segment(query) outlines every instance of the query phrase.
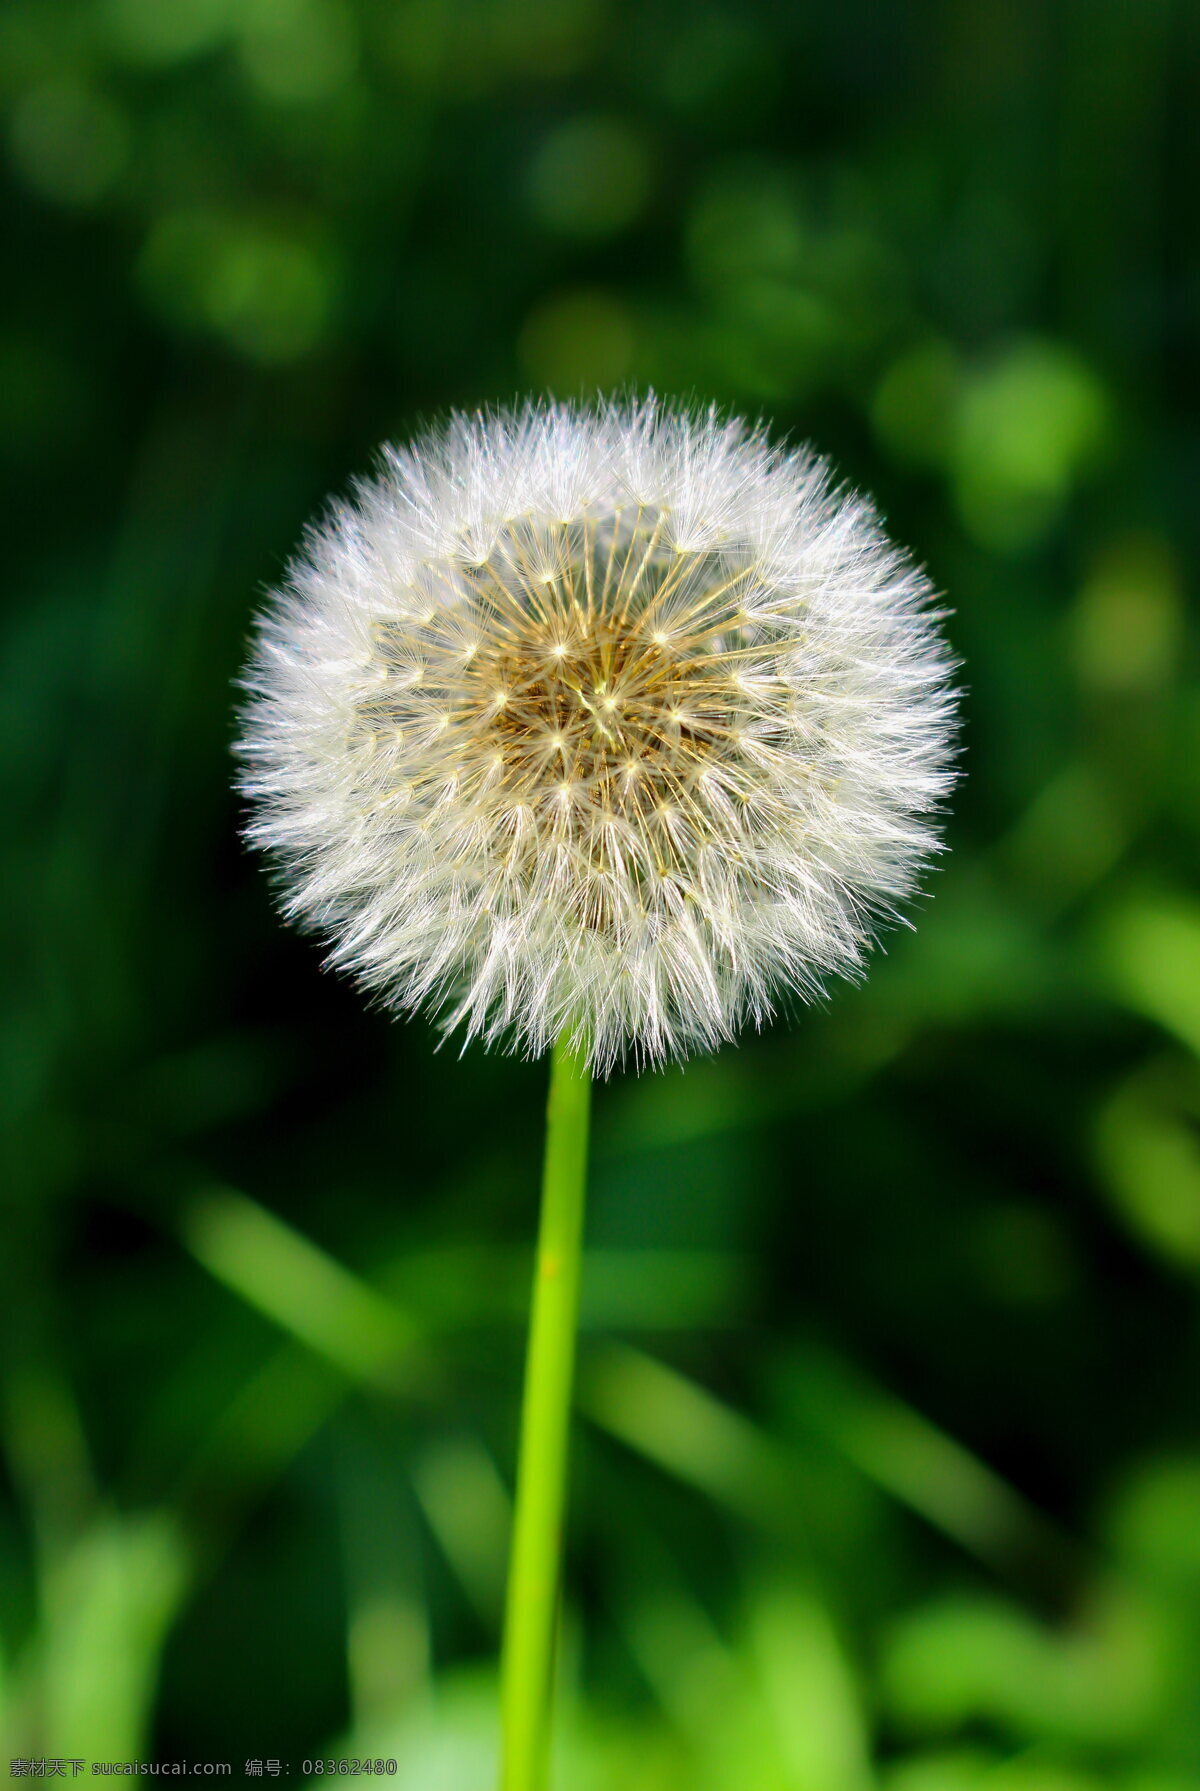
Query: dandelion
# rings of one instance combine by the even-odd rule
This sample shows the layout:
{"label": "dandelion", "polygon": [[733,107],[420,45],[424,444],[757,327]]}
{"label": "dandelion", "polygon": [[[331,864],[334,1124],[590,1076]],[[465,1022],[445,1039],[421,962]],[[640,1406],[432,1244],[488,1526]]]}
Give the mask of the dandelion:
{"label": "dandelion", "polygon": [[274,854],[287,889],[286,912],[327,939],[331,960],[398,1009],[437,1009],[448,1027],[541,1052],[566,1033],[601,1072],[628,1053],[651,1063],[713,1046],[767,1016],[781,991],[815,994],[832,972],[859,973],[877,920],[893,913],[935,841],[929,817],[949,785],[947,656],[927,607],[927,581],[884,537],[867,503],[832,490],[827,469],[808,453],[781,451],[742,425],[645,403],[586,410],[551,404],[452,422],[408,448],[386,450],[384,469],[314,531],[260,631],[243,742],[255,840]]}
{"label": "dandelion", "polygon": [[554,1056],[502,1665],[503,1791],[537,1791],[544,1781],[582,1228],[590,1077],[627,1057],[651,1064],[714,1046],[769,1015],[782,993],[813,997],[833,974],[860,974],[878,923],[895,915],[936,842],[936,812],[951,782],[952,670],[924,575],[886,538],[868,502],[834,488],[826,465],[808,451],[774,447],[760,429],[646,400],[585,408],[549,403],[451,421],[408,447],[386,449],[382,469],[313,531],[261,625],[250,671],[241,750],[254,839],[280,869],[286,913],[324,938],[332,961],[397,1010],[437,1012],[446,1029]]}

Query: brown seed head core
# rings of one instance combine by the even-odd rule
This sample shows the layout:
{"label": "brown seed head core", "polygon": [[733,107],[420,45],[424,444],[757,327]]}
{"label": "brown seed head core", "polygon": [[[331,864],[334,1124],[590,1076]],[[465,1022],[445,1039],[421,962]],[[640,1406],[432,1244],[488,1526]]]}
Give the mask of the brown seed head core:
{"label": "brown seed head core", "polygon": [[674,906],[694,890],[697,847],[714,844],[733,859],[759,779],[752,772],[782,725],[788,698],[768,629],[746,615],[756,567],[745,549],[689,551],[668,540],[667,513],[633,507],[559,522],[527,517],[506,524],[485,557],[429,565],[405,598],[410,615],[374,626],[373,689],[357,709],[353,738],[368,754],[370,787],[411,825],[451,798],[464,814],[463,858],[476,861],[482,840],[510,883],[544,886],[547,854],[566,853],[581,920],[608,931],[616,924],[613,879],[639,891],[641,914],[658,901]]}

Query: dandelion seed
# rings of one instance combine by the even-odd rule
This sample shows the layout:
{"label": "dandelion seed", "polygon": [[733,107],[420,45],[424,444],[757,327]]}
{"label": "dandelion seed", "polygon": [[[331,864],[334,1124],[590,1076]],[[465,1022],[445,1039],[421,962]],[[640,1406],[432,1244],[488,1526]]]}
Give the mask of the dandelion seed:
{"label": "dandelion seed", "polygon": [[314,530],[260,627],[243,724],[244,789],[255,807],[249,833],[282,867],[288,913],[326,938],[332,959],[401,1010],[436,1009],[446,1025],[539,1052],[567,1032],[602,1072],[627,1053],[649,1062],[709,1047],[767,1016],[783,990],[812,997],[832,974],[861,972],[876,923],[895,914],[936,842],[936,811],[952,780],[950,658],[930,609],[928,580],[884,535],[868,503],[832,488],[827,467],[808,452],[779,449],[744,424],[646,401],[584,408],[549,403],[451,421],[407,448],[386,450],[384,468]]}

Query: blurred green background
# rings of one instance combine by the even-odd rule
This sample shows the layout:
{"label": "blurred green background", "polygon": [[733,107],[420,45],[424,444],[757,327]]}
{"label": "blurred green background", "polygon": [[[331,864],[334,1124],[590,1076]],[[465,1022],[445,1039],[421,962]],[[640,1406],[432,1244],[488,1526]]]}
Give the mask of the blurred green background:
{"label": "blurred green background", "polygon": [[715,399],[828,451],[932,570],[966,671],[965,781],[915,929],[891,935],[869,981],[681,1073],[614,1078],[598,1095],[561,1703],[561,1791],[1181,1791],[1200,1784],[1200,701],[1183,574],[1197,486],[1194,185],[1200,11],[1168,0],[837,0],[645,0],[12,0],[1,13],[8,263],[0,353],[9,610],[3,708],[9,969],[0,1094],[10,1140],[4,1215],[0,1703],[6,1755],[223,1760],[395,1757],[407,1791],[469,1791],[492,1784],[497,1640],[545,1066],[435,1047],[432,1030],[373,1013],[276,919],[230,792],[233,689],[252,613],[324,496],[370,466],[376,444],[453,405],[626,386]]}

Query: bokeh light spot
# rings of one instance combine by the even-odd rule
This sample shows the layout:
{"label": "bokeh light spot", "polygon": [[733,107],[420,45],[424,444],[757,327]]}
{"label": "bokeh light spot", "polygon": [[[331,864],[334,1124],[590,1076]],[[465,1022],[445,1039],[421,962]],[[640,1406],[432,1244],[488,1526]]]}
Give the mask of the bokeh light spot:
{"label": "bokeh light spot", "polygon": [[[602,21],[602,0],[493,0],[493,4],[480,9],[485,19],[493,61],[500,68],[524,69],[543,78],[560,78],[574,72],[584,64],[595,46]],[[459,15],[463,22],[471,15],[467,13]]]}
{"label": "bokeh light spot", "polygon": [[982,545],[1001,550],[1033,544],[1050,529],[1074,486],[1100,457],[1109,430],[1109,400],[1096,374],[1080,356],[1064,344],[1028,339],[1012,346],[967,385],[958,415],[953,453],[956,496],[965,525]]}
{"label": "bokeh light spot", "polygon": [[782,82],[782,69],[764,30],[752,20],[714,11],[701,13],[671,33],[659,79],[662,96],[678,110],[703,114],[706,124],[719,124],[727,117],[741,118],[751,106],[759,119],[773,106]]}
{"label": "bokeh light spot", "polygon": [[67,78],[38,85],[19,100],[12,113],[10,142],[13,161],[28,185],[44,197],[66,204],[85,204],[101,196],[109,188],[127,159],[129,130],[123,112],[105,96]]}
{"label": "bokeh light spot", "polygon": [[354,19],[344,6],[332,0],[255,0],[248,9],[242,31],[241,58],[250,81],[268,99],[286,103],[321,100],[340,91],[353,77],[359,55]]}
{"label": "bokeh light spot", "polygon": [[1170,544],[1160,536],[1148,532],[1121,537],[1105,546],[1080,594],[1073,618],[1073,657],[1080,680],[1090,687],[1111,691],[1152,692],[1168,681],[1177,663],[1183,625],[1179,571]]}
{"label": "bokeh light spot", "polygon": [[757,161],[719,165],[694,202],[687,226],[686,245],[692,274],[701,289],[720,292],[754,277],[795,278],[804,266],[805,243],[797,196],[784,168]]}
{"label": "bokeh light spot", "polygon": [[785,162],[756,158],[731,158],[717,166],[695,199],[686,225],[686,250],[692,282],[726,336],[719,356],[742,392],[777,401],[840,383],[863,355],[903,317],[907,286],[903,268],[871,221],[861,193],[846,184],[819,183],[810,193],[799,168]]}
{"label": "bokeh light spot", "polygon": [[908,350],[887,369],[876,390],[871,411],[873,426],[882,443],[901,461],[915,466],[941,465],[949,451],[960,388],[961,376],[957,358],[949,344],[935,339]]}
{"label": "bokeh light spot", "polygon": [[132,61],[158,65],[184,60],[216,45],[228,34],[240,10],[236,0],[153,0],[104,0],[103,14],[116,48]]}
{"label": "bokeh light spot", "polygon": [[294,360],[310,350],[322,336],[329,316],[333,273],[327,257],[298,234],[213,213],[187,212],[169,216],[153,228],[138,269],[151,304],[171,322],[187,327],[213,330],[247,358],[267,364]]}
{"label": "bokeh light spot", "polygon": [[1200,1590],[1200,1473],[1200,1456],[1183,1455],[1176,1457],[1161,1457],[1138,1465],[1130,1484],[1123,1488],[1115,1504],[1110,1528],[1122,1556],[1169,1586],[1182,1584]]}
{"label": "bokeh light spot", "polygon": [[633,221],[644,207],[652,182],[652,160],[645,140],[632,126],[617,118],[591,114],[572,119],[557,127],[543,142],[530,168],[528,188],[531,207],[542,224],[568,235],[603,236],[617,232]]}
{"label": "bokeh light spot", "polygon": [[600,290],[578,289],[551,296],[533,310],[522,329],[519,341],[520,360],[536,383],[563,395],[618,385],[630,375],[634,361],[635,335],[630,313],[620,299]]}

